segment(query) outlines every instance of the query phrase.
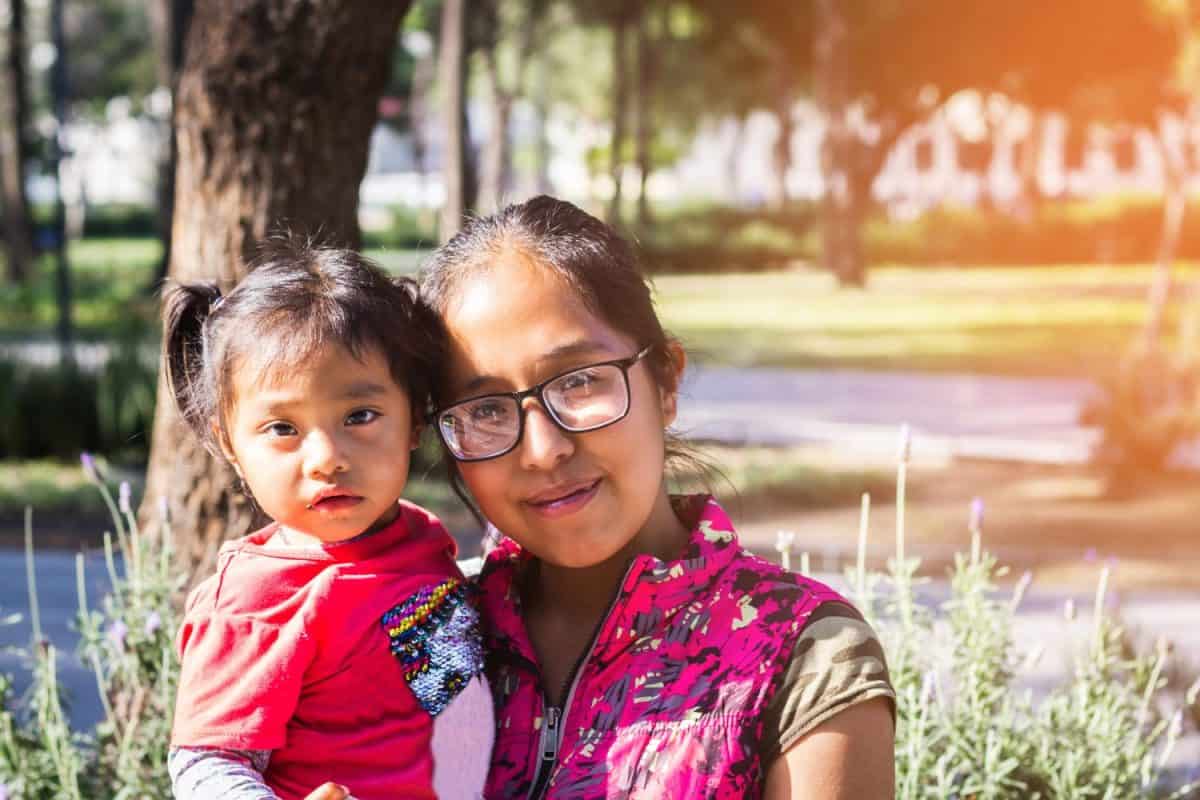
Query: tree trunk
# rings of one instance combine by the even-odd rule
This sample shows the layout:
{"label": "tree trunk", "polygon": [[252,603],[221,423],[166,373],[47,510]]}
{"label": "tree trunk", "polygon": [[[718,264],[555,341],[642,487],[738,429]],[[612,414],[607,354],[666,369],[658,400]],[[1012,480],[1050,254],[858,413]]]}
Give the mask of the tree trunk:
{"label": "tree trunk", "polygon": [[865,268],[859,243],[859,219],[867,199],[859,196],[863,189],[863,166],[855,163],[858,150],[853,132],[848,124],[849,88],[849,31],[840,0],[818,0],[814,74],[817,102],[825,118],[826,128],[821,147],[821,162],[824,187],[821,210],[822,265],[835,275],[842,286],[862,286],[865,280]]}
{"label": "tree trunk", "polygon": [[637,227],[644,230],[650,225],[651,216],[647,191],[648,180],[653,169],[651,146],[651,117],[657,70],[655,55],[655,44],[651,39],[648,15],[642,14],[637,22],[637,67],[638,73],[637,96],[637,115],[635,139],[636,159],[639,172],[639,181],[637,207]]}
{"label": "tree trunk", "polygon": [[[281,223],[299,232],[319,233],[326,242],[355,247],[360,243],[357,215],[359,186],[366,168],[369,142],[405,2],[374,3],[363,0],[197,0],[187,39],[184,67],[179,77],[176,116],[178,155],[170,278],[181,281],[211,280],[230,290],[244,275],[258,244]],[[192,563],[211,560],[222,539],[246,534],[255,520],[248,500],[233,490],[230,469],[207,454],[179,422],[171,396],[160,380],[146,492],[141,512],[144,523],[155,527],[160,497],[169,505],[185,559]]]}
{"label": "tree trunk", "polygon": [[441,18],[439,50],[439,79],[442,95],[443,141],[443,177],[445,196],[439,228],[440,239],[444,244],[460,230],[467,206],[465,127],[465,0],[444,0]]}
{"label": "tree trunk", "polygon": [[608,213],[608,222],[619,227],[622,202],[623,149],[626,136],[626,121],[628,102],[628,39],[629,23],[628,16],[623,9],[618,11],[612,21],[613,37],[613,81],[612,130],[610,146],[610,176],[613,187]]}
{"label": "tree trunk", "polygon": [[32,225],[25,185],[25,160],[29,152],[28,136],[28,90],[25,66],[25,0],[9,0],[9,18],[6,55],[3,71],[0,75],[0,190],[7,258],[7,279],[14,284],[24,282],[29,276],[34,256]]}
{"label": "tree trunk", "polygon": [[490,132],[482,148],[478,206],[481,213],[490,214],[500,209],[507,185],[510,158],[510,144],[509,127],[514,97],[503,85],[494,42],[485,55],[491,100],[489,108],[490,120]]}
{"label": "tree trunk", "polygon": [[55,178],[55,196],[53,229],[55,258],[57,322],[57,338],[62,366],[66,369],[74,369],[75,363],[73,343],[74,336],[71,276],[68,258],[66,212],[63,188],[63,134],[66,122],[68,102],[68,78],[66,42],[63,25],[63,0],[50,0],[51,39],[56,55],[50,73],[50,93],[53,111],[54,127],[50,150],[51,171]]}
{"label": "tree trunk", "polygon": [[1147,318],[1141,336],[1142,352],[1151,353],[1161,348],[1161,337],[1174,288],[1173,269],[1186,208],[1186,199],[1184,167],[1159,135],[1157,139],[1164,166],[1164,215],[1156,267],[1149,293]]}
{"label": "tree trunk", "polygon": [[172,221],[174,208],[175,171],[177,159],[177,141],[175,125],[175,112],[177,104],[177,86],[179,73],[182,68],[187,31],[194,8],[194,0],[152,0],[150,7],[151,25],[157,52],[157,77],[159,86],[170,90],[171,108],[168,120],[168,141],[158,168],[158,178],[156,190],[158,231],[163,247],[155,282],[155,288],[166,278],[170,263],[172,244]]}

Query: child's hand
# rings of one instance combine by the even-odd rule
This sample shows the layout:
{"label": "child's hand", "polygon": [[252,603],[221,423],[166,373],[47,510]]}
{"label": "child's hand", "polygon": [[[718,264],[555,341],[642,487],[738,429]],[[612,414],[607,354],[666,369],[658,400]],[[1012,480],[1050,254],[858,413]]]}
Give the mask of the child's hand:
{"label": "child's hand", "polygon": [[347,787],[331,782],[327,782],[308,795],[304,800],[353,800]]}

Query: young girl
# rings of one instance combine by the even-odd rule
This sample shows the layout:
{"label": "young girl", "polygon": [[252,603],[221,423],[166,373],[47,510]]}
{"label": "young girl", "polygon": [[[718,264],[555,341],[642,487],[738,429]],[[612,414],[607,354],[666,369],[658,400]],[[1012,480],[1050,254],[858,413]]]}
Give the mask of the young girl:
{"label": "young girl", "polygon": [[169,764],[176,798],[301,798],[328,778],[353,787],[356,798],[478,798],[492,743],[492,706],[483,678],[477,618],[454,560],[454,543],[436,517],[400,499],[419,434],[439,340],[409,281],[393,281],[354,252],[277,242],[227,298],[210,285],[176,285],[165,297],[165,357],[167,374],[183,417],[213,452],[223,455],[272,524],[222,547],[216,573],[191,592],[179,638],[182,667]]}
{"label": "young girl", "polygon": [[435,387],[435,426],[454,462],[456,487],[506,538],[489,555],[479,579],[489,678],[495,694],[497,738],[485,795],[490,798],[786,798],[877,800],[892,797],[893,694],[879,640],[854,609],[831,589],[743,551],[729,519],[713,497],[669,495],[665,468],[675,446],[664,430],[673,422],[686,355],[664,332],[630,248],[611,228],[568,203],[541,196],[471,223],[434,256],[422,290],[442,316],[450,341],[445,375]]}

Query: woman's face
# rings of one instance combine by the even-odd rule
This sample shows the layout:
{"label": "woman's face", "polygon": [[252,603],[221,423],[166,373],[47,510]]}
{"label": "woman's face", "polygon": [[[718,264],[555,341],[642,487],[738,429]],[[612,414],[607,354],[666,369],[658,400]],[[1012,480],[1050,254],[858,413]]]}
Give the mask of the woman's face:
{"label": "woman's face", "polygon": [[[630,408],[627,417],[603,429],[573,434],[558,429],[535,397],[524,399],[525,424],[522,439],[511,452],[491,460],[458,464],[464,481],[484,514],[494,525],[543,561],[565,567],[587,567],[607,561],[641,535],[653,540],[670,507],[664,486],[664,428],[674,420],[676,393],[659,388],[645,358],[629,368]],[[511,252],[466,277],[444,311],[450,339],[450,402],[493,392],[518,392],[563,372],[595,363],[630,357],[647,343],[633,341],[587,310],[576,294],[551,272]]]}

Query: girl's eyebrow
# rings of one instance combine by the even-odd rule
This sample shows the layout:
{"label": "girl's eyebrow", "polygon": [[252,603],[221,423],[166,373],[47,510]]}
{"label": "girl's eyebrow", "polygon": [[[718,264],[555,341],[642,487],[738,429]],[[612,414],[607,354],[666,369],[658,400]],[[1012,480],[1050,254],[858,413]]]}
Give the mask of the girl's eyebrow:
{"label": "girl's eyebrow", "polygon": [[350,399],[359,399],[382,395],[388,392],[388,388],[380,384],[368,381],[360,381],[353,384],[343,393],[343,397]]}

